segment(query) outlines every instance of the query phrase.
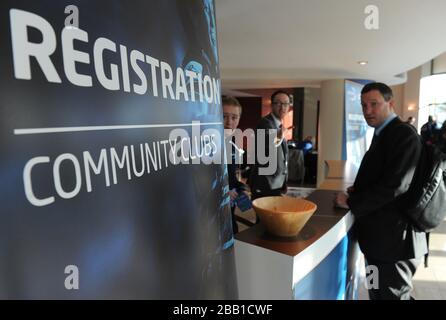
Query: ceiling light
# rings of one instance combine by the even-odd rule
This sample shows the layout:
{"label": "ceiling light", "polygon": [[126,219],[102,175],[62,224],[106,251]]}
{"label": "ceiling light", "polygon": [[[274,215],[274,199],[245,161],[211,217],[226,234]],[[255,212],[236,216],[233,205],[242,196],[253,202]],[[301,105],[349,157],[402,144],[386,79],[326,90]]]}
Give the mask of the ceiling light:
{"label": "ceiling light", "polygon": [[358,64],[363,66],[368,64],[368,61],[358,61]]}

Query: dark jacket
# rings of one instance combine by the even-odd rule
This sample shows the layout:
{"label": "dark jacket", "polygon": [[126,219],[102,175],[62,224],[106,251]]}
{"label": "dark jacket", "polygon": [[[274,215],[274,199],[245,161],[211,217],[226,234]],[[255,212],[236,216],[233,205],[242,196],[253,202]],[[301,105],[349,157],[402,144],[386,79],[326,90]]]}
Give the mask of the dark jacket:
{"label": "dark jacket", "polygon": [[[236,171],[239,166],[239,164],[237,164],[236,157],[238,156],[238,152],[235,147],[231,144],[231,150],[232,150],[231,154],[232,162],[227,165],[228,173],[228,177],[229,189],[231,190],[236,189],[237,192],[239,192],[247,190],[247,186],[243,183],[237,179]],[[234,142],[234,139],[231,140]]]}
{"label": "dark jacket", "polygon": [[416,133],[399,119],[395,117],[383,130],[379,136],[375,137],[370,148],[364,156],[354,184],[354,188],[350,195],[348,203],[355,218],[355,229],[360,247],[366,257],[386,262],[390,262],[421,257],[427,252],[427,247],[425,233],[415,231],[405,214],[399,203],[398,196],[407,191],[413,176],[415,168],[421,152],[421,143]]}
{"label": "dark jacket", "polygon": [[[286,185],[288,173],[287,169],[288,163],[288,149],[286,139],[283,140],[280,146],[274,148],[276,150],[270,150],[269,145],[266,141],[268,141],[268,134],[266,134],[265,138],[266,155],[270,152],[277,152],[277,169],[273,175],[259,175],[259,167],[268,167],[270,164],[260,164],[256,156],[256,162],[250,176],[249,183],[252,192],[258,194],[267,193],[272,190],[284,189]],[[258,129],[264,129],[268,130],[272,129],[279,130],[275,123],[272,114],[270,114],[260,120],[256,129],[256,148],[260,148],[257,142],[257,138],[259,140]]]}

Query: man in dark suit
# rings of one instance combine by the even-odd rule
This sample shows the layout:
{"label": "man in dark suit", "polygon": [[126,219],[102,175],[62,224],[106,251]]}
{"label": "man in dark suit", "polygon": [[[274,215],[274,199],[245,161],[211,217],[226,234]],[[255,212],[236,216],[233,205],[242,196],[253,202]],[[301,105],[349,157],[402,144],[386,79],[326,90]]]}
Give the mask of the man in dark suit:
{"label": "man in dark suit", "polygon": [[427,246],[425,233],[417,231],[410,222],[401,205],[398,197],[407,191],[413,177],[414,171],[420,155],[422,146],[418,136],[410,126],[399,119],[393,112],[394,103],[392,90],[386,85],[381,83],[370,83],[365,86],[361,93],[361,102],[365,119],[369,126],[374,127],[375,131],[371,146],[362,160],[354,185],[348,189],[348,194],[342,193],[338,194],[335,201],[338,206],[350,209],[355,218],[355,230],[361,250],[364,254],[367,265],[374,266],[378,269],[378,287],[369,288],[370,299],[411,299],[410,293],[412,288],[412,278],[416,270],[427,250]]}
{"label": "man in dark suit", "polygon": [[[271,196],[278,196],[286,192],[287,188],[286,182],[287,182],[288,149],[285,137],[288,130],[281,125],[284,118],[289,111],[291,104],[290,96],[285,92],[280,90],[273,93],[271,100],[272,112],[261,120],[256,129],[256,145],[259,149],[259,144],[258,139],[260,139],[259,130],[265,130],[265,145],[264,143],[265,152],[270,158],[276,156],[276,168],[273,168],[273,173],[268,175],[262,174],[261,169],[269,166],[272,163],[261,164],[257,159],[250,176],[249,183],[252,195],[252,200],[262,197]],[[268,137],[271,133],[276,136],[275,142],[271,145]]]}

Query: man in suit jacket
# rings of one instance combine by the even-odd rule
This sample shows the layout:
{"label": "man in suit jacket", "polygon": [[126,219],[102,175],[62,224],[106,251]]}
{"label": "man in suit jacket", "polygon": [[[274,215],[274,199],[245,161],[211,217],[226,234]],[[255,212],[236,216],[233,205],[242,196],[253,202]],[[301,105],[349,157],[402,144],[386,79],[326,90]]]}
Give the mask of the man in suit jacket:
{"label": "man in suit jacket", "polygon": [[410,294],[412,287],[412,278],[416,270],[427,250],[427,246],[425,233],[417,232],[405,214],[398,197],[407,191],[412,180],[416,165],[420,156],[422,147],[418,136],[409,125],[400,120],[393,112],[394,103],[392,90],[386,85],[381,83],[370,83],[365,86],[361,93],[361,102],[365,119],[369,126],[374,127],[375,131],[371,146],[362,160],[354,185],[345,193],[338,194],[335,201],[338,206],[350,208],[355,218],[355,230],[361,250],[364,254],[367,264],[376,266],[379,278],[378,287],[369,288],[370,299],[411,299]]}
{"label": "man in suit jacket", "polygon": [[[282,127],[282,121],[289,111],[291,104],[290,96],[285,92],[280,90],[273,93],[271,100],[272,112],[261,120],[256,129],[256,145],[259,149],[259,130],[265,130],[265,154],[270,156],[274,152],[277,156],[277,168],[272,175],[262,175],[258,168],[267,167],[269,163],[261,165],[257,160],[251,172],[249,183],[253,201],[257,198],[269,196],[278,196],[286,192],[287,188],[286,182],[287,182],[288,149],[285,137],[287,129]],[[270,145],[268,137],[269,134],[276,134],[275,144]]]}

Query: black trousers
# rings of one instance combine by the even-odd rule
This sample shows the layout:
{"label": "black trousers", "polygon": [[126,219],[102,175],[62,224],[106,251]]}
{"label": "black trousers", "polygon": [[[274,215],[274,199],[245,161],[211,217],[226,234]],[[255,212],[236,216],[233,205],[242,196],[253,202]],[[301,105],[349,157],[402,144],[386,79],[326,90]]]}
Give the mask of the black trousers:
{"label": "black trousers", "polygon": [[[372,280],[373,266],[376,266],[378,272],[377,276],[378,280],[378,289],[373,286],[368,287],[369,296],[371,300],[411,300],[411,292],[413,288],[412,284],[412,280],[417,268],[422,261],[422,258],[417,259],[403,260],[392,263],[383,262],[366,257],[366,265],[368,266],[367,270],[370,273],[365,275]],[[367,281],[366,281],[368,285],[372,284]]]}

